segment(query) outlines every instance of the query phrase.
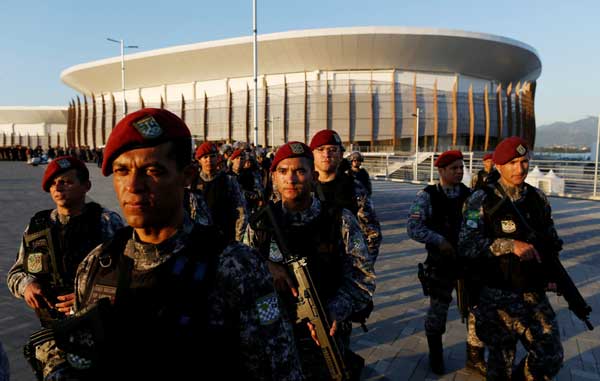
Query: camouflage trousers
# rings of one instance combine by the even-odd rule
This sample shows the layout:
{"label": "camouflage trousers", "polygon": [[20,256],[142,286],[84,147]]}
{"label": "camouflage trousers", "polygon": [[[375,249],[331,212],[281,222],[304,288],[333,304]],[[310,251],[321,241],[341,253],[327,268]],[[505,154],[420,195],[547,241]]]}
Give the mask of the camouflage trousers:
{"label": "camouflage trousers", "polygon": [[42,367],[43,375],[45,377],[52,371],[60,365],[66,361],[64,354],[57,346],[55,340],[51,340],[36,347],[35,352],[35,357],[39,362]]}
{"label": "camouflage trousers", "polygon": [[479,305],[474,310],[477,319],[476,326],[477,334],[483,341],[489,350],[487,380],[510,380],[515,356],[517,341],[521,342],[529,354],[523,359],[525,380],[551,380],[560,370],[563,360],[563,350],[555,314],[544,292],[537,292],[515,293],[509,291],[484,287],[481,292]]}
{"label": "camouflage trousers", "polygon": [[[452,292],[456,285],[455,281],[451,279],[443,279],[438,276],[435,280],[435,284],[430,291],[430,305],[425,318],[425,331],[426,335],[441,335],[445,333],[446,329],[446,324],[449,306],[452,300]],[[477,336],[475,329],[475,317],[470,311],[467,322],[467,344],[476,347],[484,347],[483,343]]]}

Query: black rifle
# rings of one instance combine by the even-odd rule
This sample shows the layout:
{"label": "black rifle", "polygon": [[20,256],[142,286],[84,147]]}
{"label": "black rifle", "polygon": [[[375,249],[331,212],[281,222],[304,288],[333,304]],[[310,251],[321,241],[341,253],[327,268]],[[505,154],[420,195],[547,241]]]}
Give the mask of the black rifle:
{"label": "black rifle", "polygon": [[325,310],[310,275],[305,258],[294,255],[287,247],[284,237],[277,220],[272,209],[272,203],[268,202],[258,214],[265,213],[270,223],[271,231],[280,250],[284,258],[284,262],[293,277],[295,282],[298,286],[298,297],[296,301],[296,323],[304,323],[309,322],[314,326],[317,338],[320,344],[320,348],[332,380],[346,380],[350,379],[350,375],[345,363],[341,352],[334,338],[329,335],[331,326]]}
{"label": "black rifle", "polygon": [[559,252],[561,248],[551,246],[553,239],[536,231],[531,227],[518,209],[498,184],[495,185],[503,197],[503,202],[508,202],[512,208],[522,224],[528,232],[526,241],[536,247],[541,257],[542,265],[545,269],[551,281],[555,282],[557,286],[557,292],[563,296],[567,303],[569,308],[579,319],[583,321],[590,331],[594,328],[589,319],[592,309],[586,302],[559,259]]}

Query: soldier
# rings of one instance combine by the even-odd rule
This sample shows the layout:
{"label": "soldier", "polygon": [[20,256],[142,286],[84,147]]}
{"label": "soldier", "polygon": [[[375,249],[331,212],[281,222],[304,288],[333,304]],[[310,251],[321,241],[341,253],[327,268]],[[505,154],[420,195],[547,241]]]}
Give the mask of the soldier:
{"label": "soldier", "polygon": [[359,224],[368,244],[370,260],[374,266],[382,239],[380,224],[378,220],[371,200],[362,184],[346,173],[338,170],[344,149],[339,135],[334,130],[321,130],[314,135],[310,143],[310,147],[313,152],[315,169],[318,173],[318,179],[316,193],[321,201],[327,202],[349,210],[357,217]]}
{"label": "soldier", "polygon": [[290,324],[281,317],[278,299],[266,266],[256,252],[239,243],[227,244],[215,228],[194,224],[183,208],[184,187],[190,184],[195,169],[191,162],[190,130],[180,118],[166,110],[146,108],[127,115],[112,132],[106,146],[102,171],[105,176],[113,175],[113,183],[119,204],[130,227],[119,231],[113,240],[93,250],[81,264],[76,277],[76,315],[69,323],[56,328],[57,341],[67,350],[72,368],[57,369],[57,374],[70,374],[81,379],[187,379],[194,374],[207,379],[300,380],[302,376]]}
{"label": "soldier", "polygon": [[[550,380],[559,372],[563,360],[563,353],[556,316],[544,292],[549,282],[540,261],[541,248],[525,241],[530,228],[543,233],[546,247],[560,249],[562,243],[558,237],[551,215],[551,208],[546,197],[541,190],[525,183],[529,167],[529,150],[527,142],[522,138],[514,136],[504,139],[496,148],[492,158],[500,174],[499,181],[476,192],[466,201],[459,245],[459,254],[477,265],[476,272],[481,275],[479,301],[474,311],[477,316],[477,333],[489,349],[487,380]],[[513,369],[517,339],[522,342],[529,354]]]}
{"label": "soldier", "polygon": [[370,197],[372,194],[372,186],[369,174],[364,168],[360,168],[364,160],[364,159],[360,152],[354,151],[349,155],[348,159],[351,164],[351,173],[355,179],[359,181],[364,186],[367,191],[367,193]]}
{"label": "soldier", "polygon": [[[291,142],[284,145],[278,150],[271,167],[273,180],[280,192],[281,200],[272,207],[288,247],[294,254],[307,259],[309,269],[320,299],[333,323],[330,335],[336,337],[350,367],[355,366],[353,375],[357,380],[362,368],[360,357],[349,350],[351,327],[350,317],[354,311],[363,310],[371,301],[375,285],[375,278],[368,257],[368,251],[357,221],[350,211],[325,204],[311,194],[316,179],[312,153],[309,147],[300,142]],[[287,272],[282,253],[273,236],[256,224],[249,229],[249,242],[269,258],[268,264],[278,290],[281,294],[298,296],[293,282]],[[309,330],[304,326],[296,326],[295,331],[299,342],[303,367],[308,379],[328,379],[322,353],[312,341]]]}
{"label": "soldier", "polygon": [[499,175],[497,171],[494,167],[492,158],[492,154],[488,153],[484,155],[482,160],[483,164],[483,168],[474,175],[471,181],[471,187],[473,191],[481,189],[488,184],[493,183],[498,179]]}
{"label": "soldier", "polygon": [[204,142],[196,151],[195,156],[200,164],[200,170],[195,184],[191,188],[202,193],[211,213],[212,220],[223,232],[227,241],[237,240],[241,241],[245,232],[247,224],[247,218],[246,203],[238,183],[234,178],[222,171],[218,171],[216,164],[217,160],[217,150],[215,145],[210,142]]}
{"label": "soldier", "polygon": [[[438,168],[439,178],[438,184],[428,186],[419,192],[410,209],[407,224],[407,235],[415,241],[426,244],[427,256],[425,263],[425,281],[424,286],[430,298],[430,305],[424,323],[429,349],[430,369],[437,374],[444,374],[442,336],[445,332],[448,310],[459,271],[459,265],[456,257],[459,232],[462,219],[462,210],[464,202],[470,194],[470,190],[461,182],[463,177],[463,156],[460,151],[452,150],[442,153],[433,164]],[[485,372],[484,347],[475,334],[474,317],[470,315],[467,324],[467,366],[483,373]]]}
{"label": "soldier", "polygon": [[[123,222],[118,214],[108,210],[93,202],[85,203],[85,195],[91,188],[87,166],[78,159],[68,156],[55,158],[47,167],[42,180],[42,189],[50,194],[57,208],[38,212],[31,219],[23,235],[16,261],[8,273],[7,282],[9,290],[15,297],[24,299],[28,306],[34,309],[40,320],[42,327],[47,328],[56,320],[70,315],[74,301],[74,280],[77,267],[86,255],[95,247],[114,236],[116,230],[123,226]],[[54,341],[42,330],[33,334],[25,349],[27,358],[39,378],[47,374],[51,368],[65,361],[59,356],[55,356],[57,350]]]}
{"label": "soldier", "polygon": [[249,215],[251,215],[258,210],[266,198],[265,191],[261,182],[261,177],[256,159],[252,156],[251,152],[247,151],[243,153],[244,157],[242,167],[237,174],[237,179],[246,201],[247,210]]}

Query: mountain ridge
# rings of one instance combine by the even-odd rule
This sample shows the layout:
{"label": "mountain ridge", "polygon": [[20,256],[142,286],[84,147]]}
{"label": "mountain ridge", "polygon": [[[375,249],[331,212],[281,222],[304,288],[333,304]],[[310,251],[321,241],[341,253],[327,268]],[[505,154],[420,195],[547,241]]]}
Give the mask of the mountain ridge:
{"label": "mountain ridge", "polygon": [[585,146],[590,147],[595,144],[597,137],[598,118],[590,116],[586,118],[571,122],[557,122],[541,125],[537,127],[536,132],[535,147],[566,146]]}

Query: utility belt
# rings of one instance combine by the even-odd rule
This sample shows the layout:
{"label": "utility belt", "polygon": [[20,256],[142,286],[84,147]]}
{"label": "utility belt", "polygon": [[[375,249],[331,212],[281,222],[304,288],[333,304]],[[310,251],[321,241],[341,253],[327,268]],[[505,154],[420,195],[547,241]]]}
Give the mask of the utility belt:
{"label": "utility belt", "polygon": [[417,275],[422,287],[424,295],[425,296],[436,298],[449,303],[452,299],[448,299],[448,289],[456,288],[457,272],[450,266],[444,266],[434,265],[428,261],[424,263],[419,263]]}

